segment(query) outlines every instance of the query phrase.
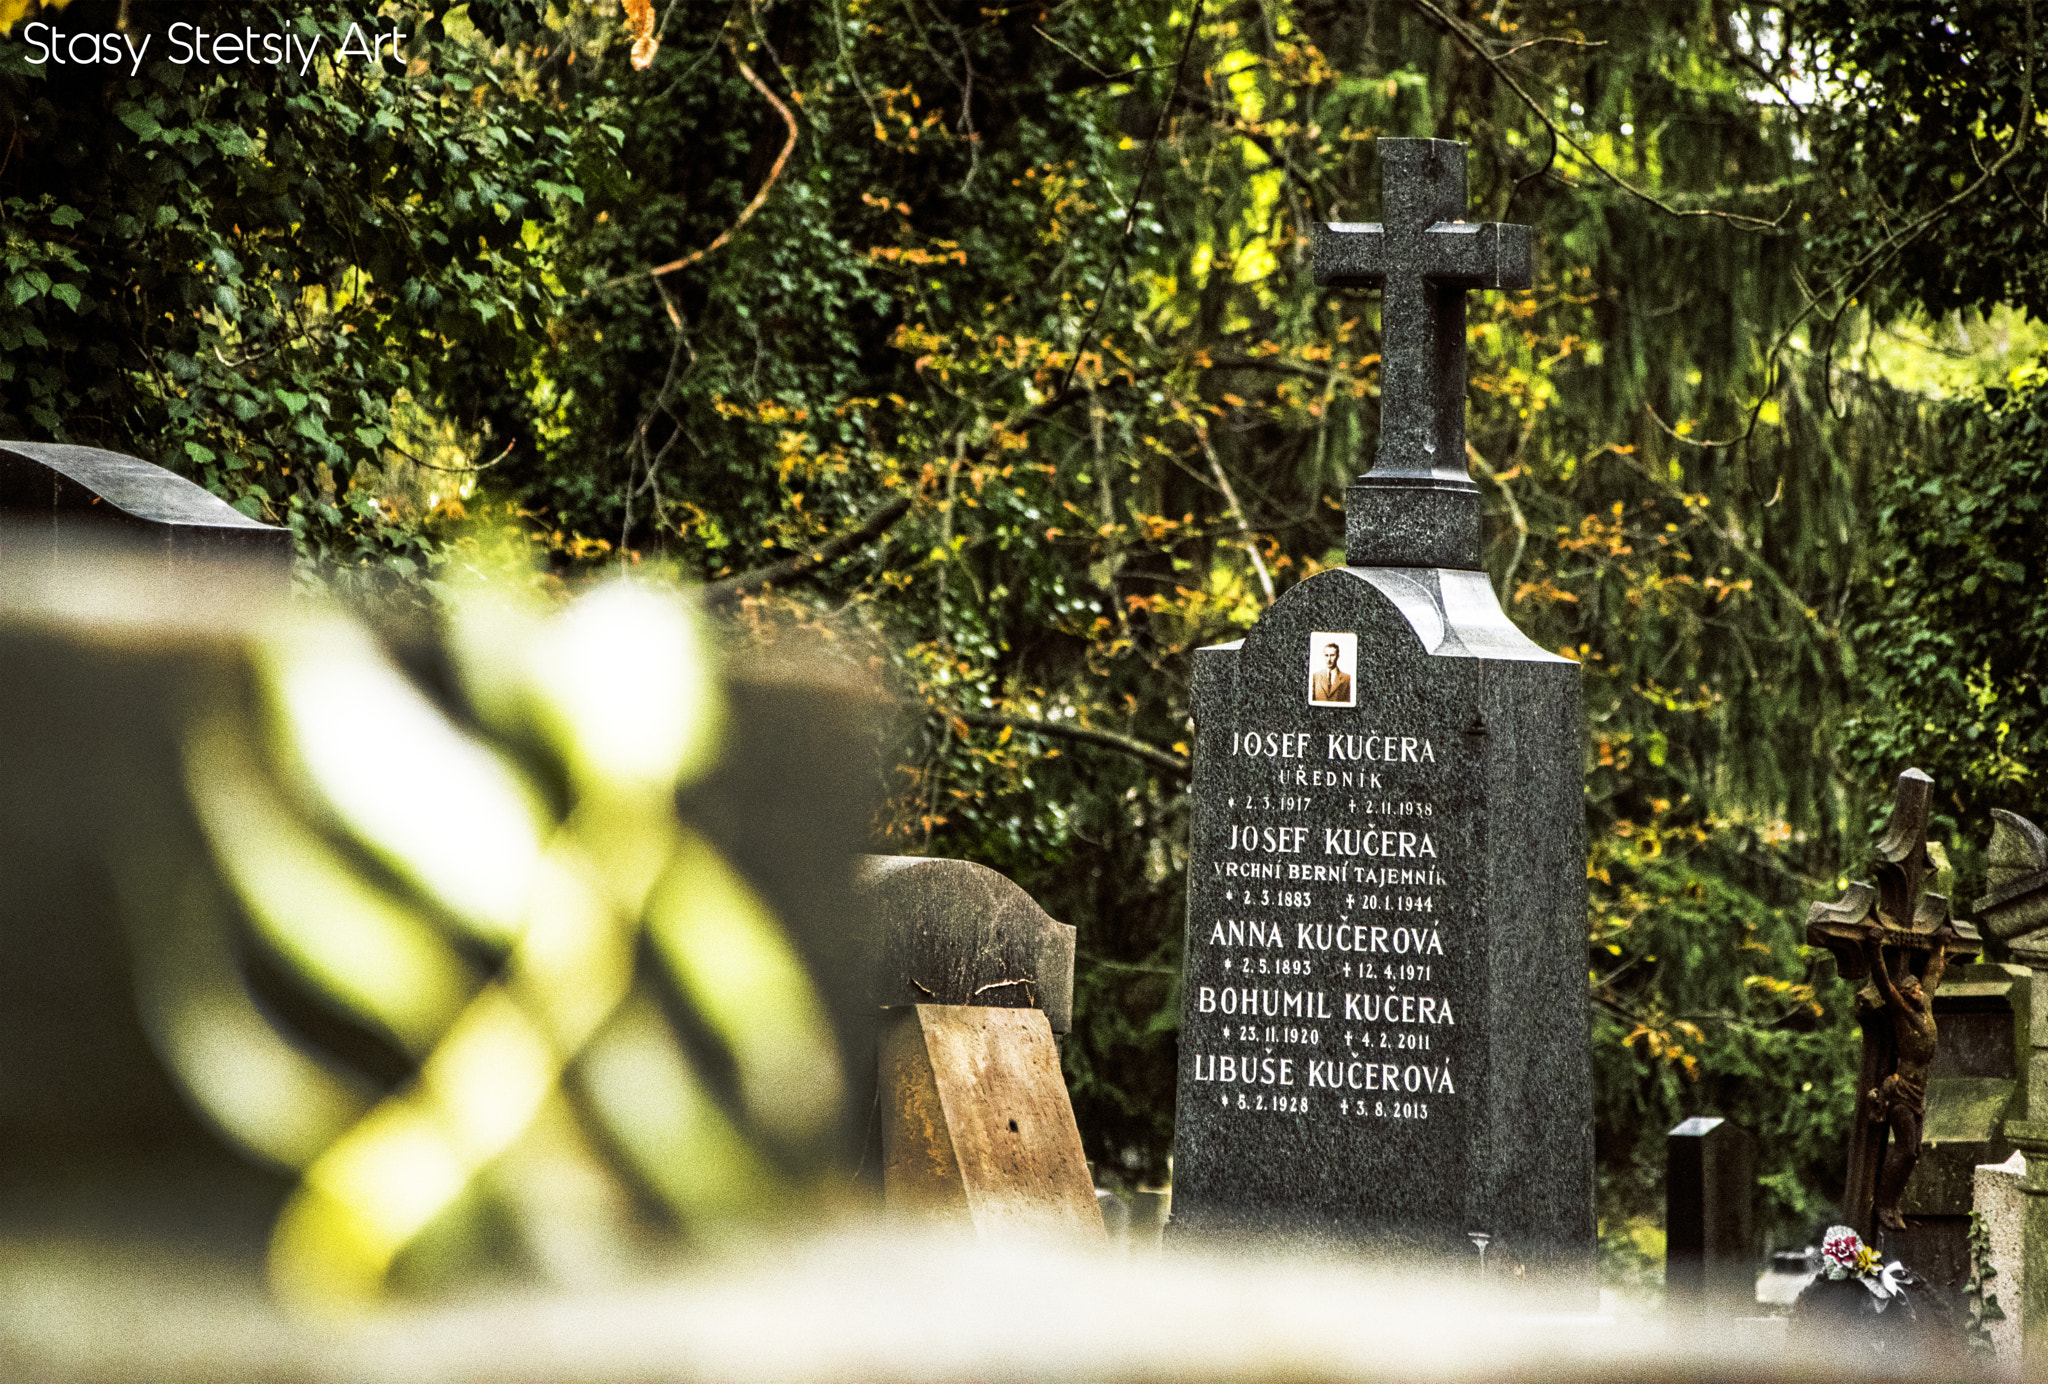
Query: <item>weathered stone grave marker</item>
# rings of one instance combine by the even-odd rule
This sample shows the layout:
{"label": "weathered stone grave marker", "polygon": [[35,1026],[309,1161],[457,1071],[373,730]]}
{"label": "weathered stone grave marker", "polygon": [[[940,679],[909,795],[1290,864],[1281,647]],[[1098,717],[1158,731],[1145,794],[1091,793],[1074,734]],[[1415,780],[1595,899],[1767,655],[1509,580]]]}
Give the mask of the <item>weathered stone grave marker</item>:
{"label": "weathered stone grave marker", "polygon": [[1172,1234],[1220,1238],[1265,1232],[1478,1266],[1481,1243],[1495,1278],[1535,1274],[1589,1293],[1593,1243],[1591,1106],[1584,949],[1584,862],[1579,668],[1533,644],[1505,618],[1480,564],[1479,493],[1465,473],[1464,292],[1532,281],[1527,228],[1465,223],[1464,146],[1450,141],[1383,139],[1385,221],[1328,227],[1315,248],[1319,283],[1384,289],[1381,437],[1375,467],[1347,491],[1347,564],[1289,590],[1241,642],[1198,651],[1192,693],[1197,730]]}
{"label": "weathered stone grave marker", "polygon": [[862,991],[873,1027],[861,1046],[873,1055],[852,1093],[856,1110],[872,1110],[861,1166],[877,1169],[886,1205],[932,1225],[949,1226],[986,1242],[1046,1240],[1074,1245],[1101,1245],[1106,1229],[1060,1069],[1056,1036],[1070,1029],[1075,929],[1051,919],[1021,887],[993,870],[961,860],[867,856],[854,888],[867,916],[849,964],[866,975]]}

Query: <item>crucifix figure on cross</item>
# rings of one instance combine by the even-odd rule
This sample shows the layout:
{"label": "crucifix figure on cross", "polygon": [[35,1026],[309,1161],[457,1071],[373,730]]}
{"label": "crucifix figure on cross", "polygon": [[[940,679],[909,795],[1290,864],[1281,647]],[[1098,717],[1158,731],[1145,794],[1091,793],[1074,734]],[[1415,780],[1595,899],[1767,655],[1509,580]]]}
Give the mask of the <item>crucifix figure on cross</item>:
{"label": "crucifix figure on cross", "polygon": [[1432,567],[1479,571],[1479,491],[1467,473],[1465,453],[1466,355],[1464,296],[1472,288],[1528,288],[1534,282],[1529,227],[1466,221],[1465,145],[1451,140],[1380,138],[1384,219],[1378,223],[1326,223],[1315,241],[1315,281],[1322,286],[1376,288],[1382,291],[1380,434],[1375,464],[1347,492],[1347,562],[1354,566]]}
{"label": "crucifix figure on cross", "polygon": [[1887,832],[1878,844],[1872,866],[1877,886],[1856,881],[1836,902],[1816,902],[1808,908],[1807,945],[1828,948],[1845,980],[1870,979],[1856,997],[1863,1047],[1842,1209],[1844,1220],[1865,1237],[1882,1244],[1886,1233],[1908,1228],[1899,1204],[1920,1155],[1929,1076],[1939,1047],[1934,998],[1950,960],[1976,957],[1981,941],[1973,925],[1952,917],[1947,898],[1924,888],[1936,865],[1928,845],[1928,825],[1934,785],[1930,776],[1910,767],[1897,780]]}

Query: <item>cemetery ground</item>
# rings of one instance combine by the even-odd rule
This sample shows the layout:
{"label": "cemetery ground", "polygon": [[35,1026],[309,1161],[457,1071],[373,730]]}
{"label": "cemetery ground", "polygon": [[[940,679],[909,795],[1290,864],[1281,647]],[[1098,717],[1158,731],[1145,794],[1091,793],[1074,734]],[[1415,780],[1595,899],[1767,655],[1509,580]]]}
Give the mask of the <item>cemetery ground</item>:
{"label": "cemetery ground", "polygon": [[[2025,1327],[2039,1124],[2030,940],[2048,710],[2042,525],[2048,162],[2031,0],[1377,0],[1011,6],[485,0],[376,8],[377,52],[341,53],[362,6],[244,0],[207,7],[223,26],[328,45],[306,65],[172,57],[169,4],[0,0],[0,540],[12,700],[1,1089],[18,1248],[0,1349],[139,1378],[243,1340],[251,1377],[484,1374],[661,1297],[678,1325],[603,1368],[819,1376],[853,1338],[969,1376],[1070,1348],[1102,1372],[1470,1374],[1500,1351],[1601,1377],[1651,1358],[1740,1373],[1777,1327],[1710,1359],[1663,1335],[1672,1284],[1725,1296],[1744,1256],[1802,1252],[1842,1222],[1879,1256],[1824,1279],[1862,1309],[1897,1254],[1957,1291],[1980,1345]],[[839,1225],[848,1165],[979,1236],[1019,1207],[1093,1236],[1176,1209],[1157,1265],[977,1260],[951,1248],[761,1249],[760,1227]],[[859,856],[968,864],[987,931],[928,956],[845,924],[895,887],[930,921],[938,891]],[[245,1307],[267,1282],[283,1301],[447,1311],[447,1292],[561,1290],[543,1306],[415,1321],[438,1355]],[[870,1255],[877,1304],[901,1281],[947,1283],[955,1330],[930,1336],[833,1303]],[[1481,1267],[1558,1293],[1528,1346],[1462,1295]],[[785,1283],[815,1337],[760,1324],[734,1278]],[[1231,1266],[1202,1256],[1278,1230],[1319,1259]],[[1449,1283],[1363,1286],[1359,1255],[1456,1267]],[[122,1289],[77,1248],[156,1245]],[[161,1313],[206,1245],[229,1279]],[[1003,1315],[1093,1323],[1050,1343]],[[1892,796],[1909,768],[1931,785],[1904,816]],[[1597,1285],[1641,1307],[1587,1319]]]}

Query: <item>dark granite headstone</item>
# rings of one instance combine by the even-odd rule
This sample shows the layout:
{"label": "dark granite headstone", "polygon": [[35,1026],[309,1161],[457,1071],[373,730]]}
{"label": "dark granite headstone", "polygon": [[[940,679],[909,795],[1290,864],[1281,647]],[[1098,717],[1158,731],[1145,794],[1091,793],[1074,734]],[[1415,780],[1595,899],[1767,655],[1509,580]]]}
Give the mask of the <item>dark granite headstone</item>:
{"label": "dark granite headstone", "polygon": [[1592,1291],[1592,1123],[1584,944],[1583,744],[1578,666],[1536,646],[1506,619],[1478,561],[1478,500],[1462,464],[1464,288],[1528,282],[1526,231],[1464,224],[1463,146],[1444,141],[1386,140],[1386,224],[1332,227],[1317,245],[1318,276],[1329,283],[1385,286],[1382,435],[1377,466],[1350,491],[1347,566],[1309,578],[1283,595],[1241,642],[1197,651],[1192,697],[1197,730],[1172,1229],[1174,1236],[1221,1240],[1266,1233],[1478,1266],[1482,1242],[1491,1275],[1547,1278],[1582,1296]]}
{"label": "dark granite headstone", "polygon": [[1691,1117],[1667,1134],[1666,1302],[1673,1310],[1753,1316],[1756,1302],[1757,1250],[1754,1233],[1755,1169],[1754,1143],[1743,1129],[1718,1117]]}
{"label": "dark granite headstone", "polygon": [[169,562],[235,556],[290,561],[292,545],[290,531],[251,519],[202,487],[155,464],[127,455],[90,447],[30,442],[0,442],[0,559],[54,557],[78,544],[124,540],[159,545]]}

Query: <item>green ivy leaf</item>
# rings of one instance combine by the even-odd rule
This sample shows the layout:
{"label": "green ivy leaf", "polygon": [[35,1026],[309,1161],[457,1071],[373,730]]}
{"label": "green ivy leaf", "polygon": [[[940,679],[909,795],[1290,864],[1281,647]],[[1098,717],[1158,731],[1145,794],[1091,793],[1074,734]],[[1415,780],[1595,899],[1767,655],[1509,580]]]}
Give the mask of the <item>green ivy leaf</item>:
{"label": "green ivy leaf", "polygon": [[154,116],[147,111],[137,107],[130,107],[118,112],[118,117],[124,125],[145,141],[156,139],[163,134],[163,127]]}

